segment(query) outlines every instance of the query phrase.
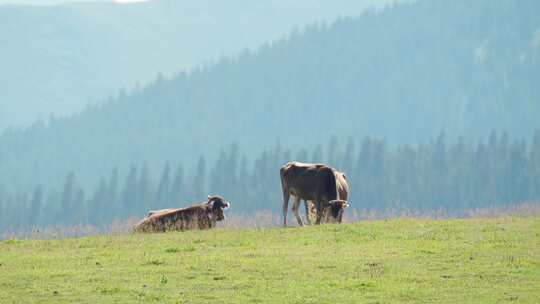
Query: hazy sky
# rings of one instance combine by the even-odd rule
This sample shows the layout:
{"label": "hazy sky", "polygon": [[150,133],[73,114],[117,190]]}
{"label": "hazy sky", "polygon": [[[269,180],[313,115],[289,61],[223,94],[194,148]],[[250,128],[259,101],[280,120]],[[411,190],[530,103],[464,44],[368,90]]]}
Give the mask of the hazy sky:
{"label": "hazy sky", "polygon": [[[0,0],[0,4],[34,4],[43,5],[58,4],[66,2],[76,2],[72,0]],[[82,1],[91,1],[89,0],[79,0]]]}
{"label": "hazy sky", "polygon": [[[67,115],[80,110],[90,101],[97,102],[123,88],[150,83],[158,73],[168,76],[201,65],[208,64],[227,56],[234,56],[246,48],[255,49],[264,43],[282,38],[292,30],[317,21],[330,22],[340,15],[349,16],[359,15],[365,8],[399,0],[191,0],[151,0],[145,5],[135,5],[129,10],[119,10],[129,5],[116,5],[118,9],[100,5],[83,5],[71,10],[65,10],[56,18],[49,18],[54,10],[46,9],[47,13],[31,14],[22,9],[12,20],[9,15],[0,18],[0,37],[11,41],[9,47],[0,46],[0,80],[8,79],[0,82],[0,132],[9,125],[23,126],[31,123],[39,117],[48,117],[52,112],[56,115]],[[120,3],[141,2],[134,0],[0,0],[0,6],[11,5],[59,5],[63,3]],[[100,46],[99,41],[111,41],[105,46]],[[32,74],[24,74],[28,70],[32,70]],[[169,12],[170,7],[177,8]]]}
{"label": "hazy sky", "polygon": [[145,0],[0,0],[0,5],[5,4],[25,4],[44,5],[48,5],[59,4],[69,2],[101,2],[105,1],[114,2],[134,2],[147,1]]}

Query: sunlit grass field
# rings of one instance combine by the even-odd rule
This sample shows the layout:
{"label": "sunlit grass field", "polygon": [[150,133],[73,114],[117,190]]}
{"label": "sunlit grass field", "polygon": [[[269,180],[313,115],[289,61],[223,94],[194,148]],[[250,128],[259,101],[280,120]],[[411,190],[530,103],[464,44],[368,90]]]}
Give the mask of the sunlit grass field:
{"label": "sunlit grass field", "polygon": [[0,303],[302,303],[540,303],[540,217],[502,217],[493,219],[440,220],[406,219],[367,221],[350,224],[298,228],[220,229],[205,231],[175,232],[160,234],[132,234],[99,236],[60,240],[10,240],[0,242]]}

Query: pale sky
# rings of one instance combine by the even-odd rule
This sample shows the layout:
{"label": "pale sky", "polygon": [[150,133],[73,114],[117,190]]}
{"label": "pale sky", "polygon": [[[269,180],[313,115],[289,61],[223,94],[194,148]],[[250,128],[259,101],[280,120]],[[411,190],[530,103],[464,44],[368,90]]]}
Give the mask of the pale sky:
{"label": "pale sky", "polygon": [[0,0],[0,5],[7,4],[23,4],[46,5],[51,5],[64,3],[69,2],[102,2],[106,1],[113,2],[127,3],[131,2],[135,2],[148,1],[146,0]]}

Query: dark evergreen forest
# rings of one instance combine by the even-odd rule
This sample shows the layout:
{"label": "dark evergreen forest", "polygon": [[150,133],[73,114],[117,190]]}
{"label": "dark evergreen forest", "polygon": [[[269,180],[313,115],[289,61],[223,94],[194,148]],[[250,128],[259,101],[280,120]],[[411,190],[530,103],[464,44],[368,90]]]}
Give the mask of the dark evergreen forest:
{"label": "dark evergreen forest", "polygon": [[523,141],[510,141],[506,133],[499,134],[494,132],[484,141],[472,142],[462,139],[449,142],[443,133],[428,143],[412,146],[406,144],[390,149],[384,140],[367,137],[360,141],[352,139],[342,142],[333,136],[325,145],[318,145],[312,152],[305,149],[292,151],[278,144],[272,149],[262,152],[251,163],[235,143],[221,151],[217,161],[210,163],[201,155],[194,170],[187,170],[183,164],[167,162],[159,174],[152,174],[145,163],[134,163],[125,173],[113,167],[109,175],[96,182],[90,191],[84,190],[75,173],[68,173],[61,184],[51,188],[37,187],[32,191],[9,193],[0,190],[0,230],[32,226],[69,225],[87,224],[105,226],[116,220],[131,218],[142,218],[148,210],[169,207],[180,207],[204,200],[207,194],[221,194],[232,203],[231,213],[247,213],[260,210],[281,211],[281,192],[278,168],[287,161],[322,162],[331,164],[347,174],[351,190],[350,204],[361,212],[376,210],[382,212],[397,210],[422,211],[438,210],[449,212],[475,208],[493,207],[522,202],[540,202],[540,130],[537,130],[530,145]]}

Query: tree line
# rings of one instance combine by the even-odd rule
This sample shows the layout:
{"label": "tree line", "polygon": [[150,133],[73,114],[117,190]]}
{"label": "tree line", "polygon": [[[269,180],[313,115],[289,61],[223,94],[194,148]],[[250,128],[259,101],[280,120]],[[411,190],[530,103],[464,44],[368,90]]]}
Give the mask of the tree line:
{"label": "tree line", "polygon": [[272,149],[264,151],[250,163],[236,143],[221,151],[216,161],[210,165],[202,155],[193,170],[188,171],[183,164],[167,162],[158,174],[153,174],[145,163],[133,164],[124,174],[116,168],[111,169],[110,174],[100,179],[91,190],[85,191],[78,180],[75,172],[68,173],[59,187],[36,186],[32,191],[10,192],[0,185],[0,229],[15,229],[19,227],[84,224],[106,226],[113,221],[132,217],[141,218],[151,209],[182,206],[204,200],[208,194],[221,194],[232,203],[231,212],[248,213],[264,209],[279,212],[282,198],[279,177],[279,168],[289,160],[327,163],[346,173],[351,189],[350,201],[353,207],[362,210],[388,211],[402,209],[423,211],[432,210],[443,210],[450,211],[540,200],[540,130],[536,130],[531,141],[515,140],[511,141],[506,134],[493,132],[485,141],[472,142],[461,138],[450,143],[442,133],[432,141],[414,146],[409,145],[391,146],[381,139],[366,137],[358,141],[351,138],[343,141],[333,136],[327,144],[293,151],[279,144]]}

